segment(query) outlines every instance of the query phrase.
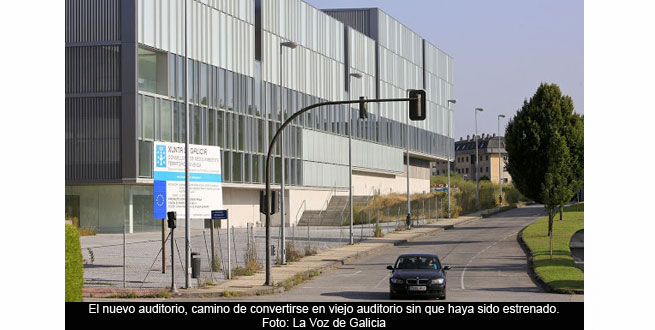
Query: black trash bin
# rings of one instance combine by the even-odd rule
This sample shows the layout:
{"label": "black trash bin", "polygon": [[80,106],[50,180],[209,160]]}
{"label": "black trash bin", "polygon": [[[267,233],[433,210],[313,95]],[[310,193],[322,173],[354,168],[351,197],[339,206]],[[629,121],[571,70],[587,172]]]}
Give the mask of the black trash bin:
{"label": "black trash bin", "polygon": [[200,276],[201,261],[200,254],[196,252],[191,252],[191,262],[192,274],[192,278],[199,278]]}

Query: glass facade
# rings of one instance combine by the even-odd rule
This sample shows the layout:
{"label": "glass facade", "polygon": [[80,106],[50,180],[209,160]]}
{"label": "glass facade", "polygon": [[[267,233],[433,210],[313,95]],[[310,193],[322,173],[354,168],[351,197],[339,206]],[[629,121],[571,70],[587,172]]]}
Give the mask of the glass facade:
{"label": "glass facade", "polygon": [[138,53],[138,86],[139,90],[144,91],[156,93],[157,91],[157,56],[155,52],[151,51],[141,48],[139,48]]}
{"label": "glass facade", "polygon": [[[308,105],[331,100],[353,99],[359,96],[388,98],[406,96],[406,88],[424,88],[428,89],[429,120],[405,124],[406,104],[369,104],[368,120],[359,120],[356,106],[330,106],[308,112],[296,119],[285,131],[284,139],[277,142],[272,163],[272,182],[279,182],[283,166],[287,185],[334,186],[335,182],[321,182],[312,176],[324,171],[339,176],[348,160],[337,157],[324,160],[306,154],[309,149],[344,154],[346,149],[325,145],[330,143],[339,144],[352,132],[362,167],[400,172],[399,161],[380,157],[380,152],[399,157],[408,144],[411,151],[444,158],[447,146],[452,142],[452,112],[443,106],[452,93],[452,59],[431,45],[426,48],[424,40],[386,14],[380,13],[379,44],[363,34],[348,28],[344,37],[344,24],[301,1],[272,6],[266,2],[261,2],[260,18],[256,17],[252,0],[242,9],[254,11],[236,13],[210,2],[192,1],[191,13],[194,24],[190,31],[188,70],[190,143],[220,146],[223,150],[223,182],[255,184],[264,182],[265,158],[269,143],[281,123],[293,113]],[[182,30],[150,31],[147,22],[161,22],[162,26],[181,27],[184,18],[171,6],[167,18],[140,4],[138,17],[144,22],[139,28],[139,95],[137,103],[139,178],[151,178],[150,149],[153,140],[185,142],[185,86]],[[279,41],[292,40],[300,45],[295,49],[284,49],[280,58]],[[349,84],[347,72],[362,72],[363,78]],[[254,59],[254,43],[261,44],[261,60]],[[280,161],[281,144],[285,146],[285,166]],[[306,140],[306,131],[316,132],[311,140]],[[397,36],[402,37],[409,46],[404,48]],[[263,24],[255,31],[257,18]],[[338,187],[348,185],[338,180]],[[284,68],[280,77],[279,64]]]}

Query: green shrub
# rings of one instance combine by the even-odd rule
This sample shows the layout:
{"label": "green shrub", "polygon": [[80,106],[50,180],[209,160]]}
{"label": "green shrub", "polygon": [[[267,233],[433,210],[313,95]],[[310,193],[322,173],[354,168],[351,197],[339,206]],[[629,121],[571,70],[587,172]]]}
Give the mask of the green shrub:
{"label": "green shrub", "polygon": [[[462,210],[456,198],[451,194],[451,218],[458,218]],[[445,209],[445,213],[444,217],[448,217],[447,206],[447,198],[444,203]]]}
{"label": "green shrub", "polygon": [[79,227],[78,230],[80,236],[92,236],[96,235],[96,228],[94,227]]}
{"label": "green shrub", "polygon": [[251,269],[247,267],[238,266],[233,270],[232,275],[235,276],[251,276],[255,274],[252,269]]}
{"label": "green shrub", "polygon": [[498,185],[487,180],[485,181],[480,181],[480,206],[482,210],[486,209],[493,208],[497,205],[499,195]]}
{"label": "green shrub", "polygon": [[521,197],[521,195],[519,191],[514,187],[510,185],[507,188],[503,187],[503,192],[505,196],[506,202],[510,205],[515,205],[520,201]]}
{"label": "green shrub", "polygon": [[[365,206],[355,205],[354,210],[354,224],[372,224],[376,222],[391,222],[395,221],[404,223],[407,212],[406,194],[392,193],[383,196],[377,195]],[[466,180],[461,176],[455,173],[451,173],[451,217],[456,218],[463,214],[467,214],[477,211],[476,194],[476,182],[472,180]],[[422,219],[433,219],[437,216],[441,219],[448,217],[448,195],[446,191],[415,194],[410,195],[412,217]],[[481,210],[495,208],[499,203],[499,185],[488,180],[479,181],[480,205]],[[502,187],[505,197],[510,205],[514,206],[524,198],[510,183]],[[443,176],[431,176],[431,186],[446,186],[448,182],[447,177]],[[346,215],[342,225],[349,225],[349,219]],[[436,205],[435,200],[438,200],[438,209],[435,209]]]}
{"label": "green shrub", "polygon": [[300,251],[296,250],[295,246],[292,242],[288,242],[287,244],[286,253],[286,259],[288,262],[292,262],[300,260],[300,258],[302,258]]}
{"label": "green shrub", "polygon": [[[358,205],[353,205],[353,224],[356,225],[362,224],[366,224],[370,223],[369,215],[366,211],[364,206]],[[347,216],[347,213],[344,219],[344,225],[350,223],[350,219],[348,214]]]}
{"label": "green shrub", "polygon": [[245,267],[239,267],[235,268],[234,272],[236,276],[252,276],[262,268],[258,261],[256,247],[254,244],[248,246],[245,256]]}
{"label": "green shrub", "polygon": [[80,236],[77,228],[71,225],[65,225],[65,302],[78,302],[82,301],[83,271],[82,255],[80,241]]}
{"label": "green shrub", "polygon": [[306,248],[305,249],[304,254],[306,256],[312,256],[317,254],[317,253],[316,249],[308,245],[304,247]]}
{"label": "green shrub", "polygon": [[[452,198],[451,203],[451,213],[453,217],[477,211],[476,198],[476,184],[475,180],[466,180],[458,174],[451,173],[451,185],[453,189],[451,193]],[[499,199],[498,193],[499,189],[498,183],[493,183],[487,180],[480,179],[480,209],[488,209],[497,206]],[[512,184],[503,184],[503,190],[505,201],[510,205],[514,206],[521,201],[525,201],[525,199]],[[447,185],[447,176],[433,176],[431,179],[431,185]],[[453,202],[458,206],[452,207]]]}
{"label": "green shrub", "polygon": [[374,234],[375,237],[383,237],[382,229],[378,221],[375,225]]}

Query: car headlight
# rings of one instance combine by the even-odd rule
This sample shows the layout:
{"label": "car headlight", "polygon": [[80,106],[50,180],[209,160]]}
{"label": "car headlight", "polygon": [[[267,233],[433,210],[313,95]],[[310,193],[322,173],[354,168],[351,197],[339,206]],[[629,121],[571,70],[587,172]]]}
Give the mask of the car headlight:
{"label": "car headlight", "polygon": [[446,281],[442,278],[436,278],[438,279],[433,279],[431,280],[431,284],[442,284]]}
{"label": "car headlight", "polygon": [[390,278],[390,282],[394,284],[404,284],[404,280],[396,278]]}

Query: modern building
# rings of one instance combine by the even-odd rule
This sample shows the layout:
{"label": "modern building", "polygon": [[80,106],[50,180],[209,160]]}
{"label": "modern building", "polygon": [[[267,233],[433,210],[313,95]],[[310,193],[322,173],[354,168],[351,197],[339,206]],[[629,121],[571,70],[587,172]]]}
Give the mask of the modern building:
{"label": "modern building", "polygon": [[[158,230],[161,220],[153,220],[153,141],[185,142],[185,68],[188,64],[189,143],[222,147],[223,203],[236,227],[250,222],[263,226],[259,208],[259,192],[264,186],[264,163],[269,141],[282,121],[301,108],[319,102],[365,98],[406,98],[408,89],[426,89],[428,106],[426,121],[407,123],[407,103],[369,104],[368,120],[358,120],[357,107],[337,106],[315,109],[303,115],[285,130],[285,161],[282,165],[278,143],[272,172],[275,189],[279,189],[283,168],[286,187],[285,210],[287,222],[296,223],[304,211],[324,208],[333,196],[349,194],[348,133],[353,135],[354,195],[370,195],[374,193],[406,192],[405,145],[409,142],[411,192],[429,191],[430,161],[454,159],[453,114],[446,101],[453,98],[453,58],[384,12],[376,8],[322,11],[298,0],[66,0],[66,69],[65,114],[66,128],[66,217],[82,227],[95,227],[100,232],[118,232],[125,223],[130,232]],[[288,40],[299,45],[294,49],[280,46]],[[361,73],[361,78],[351,77],[351,73]]]}
{"label": "modern building", "polygon": [[[478,153],[479,159],[478,163],[479,169],[479,178],[486,178],[497,184],[502,177],[503,183],[511,183],[511,177],[506,167],[507,155],[505,148],[505,139],[501,136],[500,138],[494,134],[482,134],[478,140]],[[461,136],[459,141],[455,142],[455,158],[451,164],[451,171],[460,175],[468,180],[475,180],[475,146],[476,144],[474,136],[468,136],[464,140]],[[432,175],[445,175],[447,170],[446,161],[438,161],[433,164]],[[499,166],[503,167],[499,173]]]}

